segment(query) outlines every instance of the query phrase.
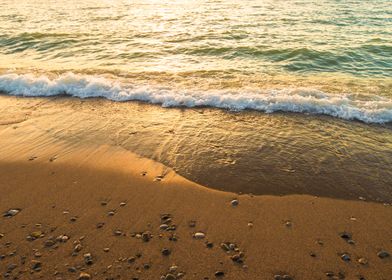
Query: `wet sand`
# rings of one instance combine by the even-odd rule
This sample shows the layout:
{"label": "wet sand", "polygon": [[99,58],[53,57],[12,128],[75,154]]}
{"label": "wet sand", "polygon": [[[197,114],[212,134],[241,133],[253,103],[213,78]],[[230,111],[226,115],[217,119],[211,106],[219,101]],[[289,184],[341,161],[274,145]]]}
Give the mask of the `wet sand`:
{"label": "wet sand", "polygon": [[[130,152],[120,145],[106,144],[77,137],[70,126],[60,121],[54,105],[56,100],[37,99],[32,102],[50,102],[50,114],[35,106],[20,106],[20,112],[2,103],[2,124],[0,128],[0,211],[8,217],[0,216],[0,270],[2,277],[27,279],[119,279],[177,279],[275,279],[390,279],[392,272],[392,258],[385,255],[392,252],[392,225],[390,221],[392,207],[388,204],[320,197],[301,194],[281,196],[239,194],[210,189],[181,177],[168,167]],[[86,135],[100,136],[87,114],[81,113],[80,125],[84,125]],[[65,133],[74,138],[63,139]],[[48,130],[41,130],[44,122]],[[221,184],[227,183],[222,177]],[[64,112],[60,105],[58,110]]]}
{"label": "wet sand", "polygon": [[[392,202],[392,142],[392,125],[368,125],[360,122],[344,121],[330,117],[299,114],[265,114],[258,112],[232,112],[207,108],[184,109],[180,108],[164,108],[154,105],[132,102],[114,102],[102,99],[80,99],[67,97],[37,98],[20,98],[0,95],[0,127],[13,126],[15,135],[27,137],[29,142],[38,144],[46,140],[41,137],[48,137],[57,141],[65,141],[69,144],[82,143],[88,145],[105,145],[116,146],[162,163],[172,168],[183,177],[210,188],[237,193],[281,195],[304,194],[326,197],[356,200],[360,197],[379,202]],[[12,145],[6,149],[16,148]]]}

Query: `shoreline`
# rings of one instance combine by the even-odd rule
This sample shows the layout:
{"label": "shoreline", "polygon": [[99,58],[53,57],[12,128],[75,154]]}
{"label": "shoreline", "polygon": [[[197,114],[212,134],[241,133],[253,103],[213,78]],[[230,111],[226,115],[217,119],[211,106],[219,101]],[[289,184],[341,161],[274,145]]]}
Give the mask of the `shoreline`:
{"label": "shoreline", "polygon": [[17,154],[21,152],[19,146],[23,147],[23,143],[28,142],[37,146],[36,151],[40,153],[40,148],[47,148],[44,143],[63,143],[71,149],[80,144],[93,147],[103,145],[118,147],[156,161],[172,168],[180,175],[209,188],[236,193],[279,195],[305,194],[315,196],[343,199],[357,200],[362,197],[370,201],[391,203],[392,199],[390,188],[392,181],[392,171],[385,167],[392,165],[390,153],[392,146],[392,132],[390,128],[354,122],[343,121],[328,117],[291,114],[261,114],[257,112],[228,113],[224,111],[205,108],[194,109],[164,108],[159,106],[132,102],[122,103],[99,99],[83,99],[64,97],[40,98],[29,98],[6,96],[0,96],[0,137],[13,141],[4,142],[3,149],[7,152]]}

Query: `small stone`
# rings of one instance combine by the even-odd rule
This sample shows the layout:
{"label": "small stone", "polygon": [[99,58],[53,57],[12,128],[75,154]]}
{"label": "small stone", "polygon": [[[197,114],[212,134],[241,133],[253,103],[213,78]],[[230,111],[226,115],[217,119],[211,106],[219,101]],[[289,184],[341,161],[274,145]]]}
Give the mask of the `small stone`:
{"label": "small stone", "polygon": [[134,263],[136,260],[136,258],[134,257],[129,257],[127,260],[128,263]]}
{"label": "small stone", "polygon": [[69,267],[68,270],[71,274],[72,273],[78,272],[77,271],[76,267]]}
{"label": "small stone", "polygon": [[38,261],[34,260],[31,262],[31,266],[32,270],[37,271],[41,271],[42,267],[42,263]]}
{"label": "small stone", "polygon": [[83,272],[81,272],[78,279],[81,280],[90,280],[91,278],[90,274]]}
{"label": "small stone", "polygon": [[98,229],[103,227],[105,223],[101,222],[99,224],[98,222],[96,226],[97,228]]}
{"label": "small stone", "polygon": [[61,235],[56,238],[57,241],[65,243],[66,242],[70,239],[69,238],[67,235]]}
{"label": "small stone", "polygon": [[241,263],[243,262],[242,258],[240,254],[236,254],[232,256],[231,257],[232,261],[237,263]]}
{"label": "small stone", "polygon": [[198,232],[194,233],[193,237],[196,239],[204,239],[205,237],[205,233],[201,232]]}
{"label": "small stone", "polygon": [[71,223],[72,222],[76,222],[77,221],[77,217],[75,216],[74,216],[70,218]]}
{"label": "small stone", "polygon": [[292,222],[288,220],[285,222],[285,226],[287,227],[291,227],[292,226]]}
{"label": "small stone", "polygon": [[82,249],[83,248],[81,244],[79,243],[77,244],[76,244],[74,248],[74,252],[80,252]]}
{"label": "small stone", "polygon": [[35,257],[39,258],[43,255],[39,252],[35,252],[34,255]]}
{"label": "small stone", "polygon": [[149,263],[145,263],[144,265],[143,263],[143,268],[147,270],[151,268],[151,265]]}
{"label": "small stone", "polygon": [[108,216],[114,216],[115,215],[115,211],[113,210],[108,212]]}
{"label": "small stone", "polygon": [[93,263],[93,259],[91,253],[88,253],[84,254],[84,260],[87,265],[92,265]]}
{"label": "small stone", "polygon": [[0,239],[4,237],[5,235],[2,233],[0,233]]}
{"label": "small stone", "polygon": [[235,199],[231,201],[231,205],[234,207],[238,206],[239,205],[239,201],[236,199]]}
{"label": "small stone", "polygon": [[350,255],[346,253],[341,255],[341,259],[346,262],[349,262],[351,259]]}
{"label": "small stone", "polygon": [[207,240],[206,245],[206,247],[209,248],[213,248],[213,243],[212,242],[208,242]]}
{"label": "small stone", "polygon": [[389,252],[385,251],[386,250],[382,250],[378,252],[377,255],[379,258],[384,259],[390,257],[390,256]]}
{"label": "small stone", "polygon": [[247,226],[250,228],[254,227],[253,226],[253,223],[252,222],[248,222]]}
{"label": "small stone", "polygon": [[106,201],[102,201],[100,202],[101,206],[105,206],[109,203]]}
{"label": "small stone", "polygon": [[115,236],[119,236],[122,235],[122,231],[120,230],[115,230],[114,233]]}
{"label": "small stone", "polygon": [[173,273],[177,271],[178,267],[179,266],[174,265],[169,268],[169,272]]}
{"label": "small stone", "polygon": [[226,274],[222,271],[216,271],[215,273],[215,277],[222,277]]}
{"label": "small stone", "polygon": [[21,210],[17,208],[15,209],[10,209],[2,214],[4,215],[2,216],[7,217],[12,217],[18,214]]}
{"label": "small stone", "polygon": [[51,239],[46,240],[44,244],[46,248],[47,247],[51,247],[55,245],[56,243],[53,239],[49,238]]}
{"label": "small stone", "polygon": [[339,234],[341,238],[345,240],[347,242],[350,240],[352,240],[352,235],[350,233],[346,232],[343,232]]}
{"label": "small stone", "polygon": [[43,237],[43,232],[41,231],[37,231],[30,233],[30,235],[33,239],[37,239]]}
{"label": "small stone", "polygon": [[230,251],[230,246],[226,243],[221,243],[220,246],[224,251]]}
{"label": "small stone", "polygon": [[147,232],[143,232],[141,235],[141,239],[145,242],[148,242],[152,237],[151,233],[149,231],[145,231]]}
{"label": "small stone", "polygon": [[316,254],[313,252],[312,253],[311,251],[310,256],[314,258],[316,257]]}
{"label": "small stone", "polygon": [[163,248],[161,251],[162,255],[167,256],[171,254],[171,250],[167,248]]}
{"label": "small stone", "polygon": [[358,263],[360,263],[362,265],[367,265],[368,264],[368,260],[365,258],[363,257],[358,259]]}
{"label": "small stone", "polygon": [[327,277],[331,278],[334,277],[334,273],[332,272],[327,272],[325,273]]}
{"label": "small stone", "polygon": [[160,230],[167,230],[169,227],[169,225],[165,224],[161,224],[160,226]]}
{"label": "small stone", "polygon": [[110,248],[104,248],[103,251],[105,252],[109,252],[110,250]]}
{"label": "small stone", "polygon": [[10,272],[17,268],[17,265],[13,263],[12,263],[8,265],[7,268],[7,272]]}
{"label": "small stone", "polygon": [[120,205],[120,207],[122,207],[126,206],[126,202],[121,202]]}
{"label": "small stone", "polygon": [[164,278],[164,280],[176,280],[177,279],[176,276],[170,273],[168,274],[166,274]]}

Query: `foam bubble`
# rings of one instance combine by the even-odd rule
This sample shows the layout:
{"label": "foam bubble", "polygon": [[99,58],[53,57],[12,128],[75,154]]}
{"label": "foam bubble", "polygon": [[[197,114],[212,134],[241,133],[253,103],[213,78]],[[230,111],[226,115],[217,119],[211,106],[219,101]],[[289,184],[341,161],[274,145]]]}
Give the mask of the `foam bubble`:
{"label": "foam bubble", "polygon": [[357,120],[369,123],[385,123],[392,122],[392,99],[373,95],[366,96],[353,94],[331,94],[312,89],[304,88],[276,90],[250,91],[243,90],[239,91],[216,90],[204,91],[177,90],[165,88],[138,86],[99,76],[83,75],[68,73],[52,79],[46,76],[36,76],[32,74],[13,74],[0,74],[0,90],[11,95],[24,96],[53,96],[63,94],[81,98],[101,97],[116,101],[142,101],[161,105],[165,107],[191,107],[206,106],[239,111],[244,110],[256,110],[270,113],[278,111],[317,114],[322,114],[349,120]]}

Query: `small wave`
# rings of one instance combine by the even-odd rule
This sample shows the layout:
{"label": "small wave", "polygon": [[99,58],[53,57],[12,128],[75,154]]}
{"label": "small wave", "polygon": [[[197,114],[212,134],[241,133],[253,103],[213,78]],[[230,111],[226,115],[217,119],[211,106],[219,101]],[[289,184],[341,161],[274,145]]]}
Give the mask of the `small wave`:
{"label": "small wave", "polygon": [[385,123],[392,122],[392,99],[384,97],[372,95],[342,94],[333,94],[306,88],[301,88],[277,90],[265,90],[261,91],[241,90],[232,91],[224,90],[192,91],[187,90],[181,91],[173,89],[143,86],[137,86],[114,79],[105,78],[101,76],[96,76],[67,73],[54,78],[50,78],[44,75],[38,76],[31,74],[13,74],[0,74],[0,91],[11,95],[24,96],[46,96],[67,95],[82,98],[101,97],[116,101],[141,101],[161,105],[165,107],[196,107],[207,106],[238,111],[245,110],[255,110],[270,113],[278,111],[328,115],[348,120],[357,120],[368,123]]}

